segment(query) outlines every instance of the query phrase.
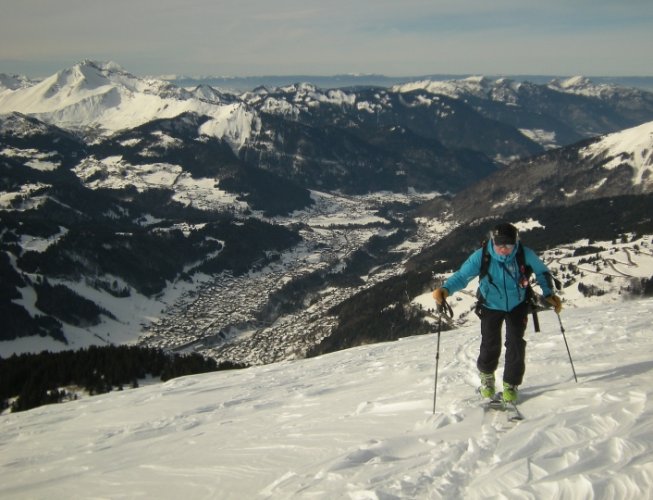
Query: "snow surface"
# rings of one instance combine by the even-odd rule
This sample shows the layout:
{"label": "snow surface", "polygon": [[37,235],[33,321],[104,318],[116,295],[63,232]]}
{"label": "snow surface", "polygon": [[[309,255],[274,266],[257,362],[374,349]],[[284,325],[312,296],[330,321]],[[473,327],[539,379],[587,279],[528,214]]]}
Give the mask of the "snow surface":
{"label": "snow surface", "polygon": [[561,315],[579,381],[575,383],[557,317],[551,311],[540,314],[541,334],[528,329],[527,372],[521,391],[523,422],[509,424],[499,412],[484,413],[474,392],[478,381],[474,367],[479,343],[478,324],[441,334],[436,413],[433,404],[436,334],[407,338],[397,342],[370,345],[306,360],[194,376],[0,417],[0,498],[70,499],[75,498],[242,499],[246,498],[453,499],[517,498],[578,499],[652,498],[653,492],[653,387],[651,381],[653,338],[650,333],[653,300],[636,300],[615,305],[566,310]]}

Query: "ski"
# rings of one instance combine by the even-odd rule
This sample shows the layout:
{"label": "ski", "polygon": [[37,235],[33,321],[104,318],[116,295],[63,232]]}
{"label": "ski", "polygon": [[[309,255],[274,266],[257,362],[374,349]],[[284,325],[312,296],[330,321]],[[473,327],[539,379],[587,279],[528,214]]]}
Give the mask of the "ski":
{"label": "ski", "polygon": [[484,401],[483,406],[486,412],[491,411],[491,410],[505,412],[508,422],[517,422],[525,419],[515,402],[504,402],[503,400],[502,393],[496,393],[491,399]]}
{"label": "ski", "polygon": [[506,407],[503,401],[499,399],[491,398],[483,401],[482,406],[486,411],[486,412],[490,410],[503,411],[507,408]]}

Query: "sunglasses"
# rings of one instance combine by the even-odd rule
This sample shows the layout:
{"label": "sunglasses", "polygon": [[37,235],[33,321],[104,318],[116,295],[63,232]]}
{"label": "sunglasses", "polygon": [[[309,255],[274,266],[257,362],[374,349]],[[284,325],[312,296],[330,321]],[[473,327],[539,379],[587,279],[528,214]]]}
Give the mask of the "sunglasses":
{"label": "sunglasses", "polygon": [[509,250],[511,251],[514,249],[515,245],[513,244],[500,244],[494,243],[494,245],[496,248]]}

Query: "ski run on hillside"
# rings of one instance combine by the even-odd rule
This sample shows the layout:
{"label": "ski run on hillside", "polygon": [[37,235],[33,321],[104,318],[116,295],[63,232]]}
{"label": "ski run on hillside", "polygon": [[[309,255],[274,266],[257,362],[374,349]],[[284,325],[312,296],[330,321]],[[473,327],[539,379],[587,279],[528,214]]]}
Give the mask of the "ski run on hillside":
{"label": "ski run on hillside", "polygon": [[519,406],[525,420],[508,424],[499,412],[484,412],[475,391],[478,383],[475,365],[479,341],[478,323],[442,333],[436,410],[432,413],[436,334],[360,347],[315,358],[189,377],[0,417],[0,498],[78,498],[237,499],[325,498],[374,499],[484,499],[488,498],[605,499],[641,499],[653,496],[653,387],[651,383],[653,299],[563,310],[561,317],[579,381],[575,382],[557,316],[551,311],[540,312],[541,333],[528,329],[527,369]]}

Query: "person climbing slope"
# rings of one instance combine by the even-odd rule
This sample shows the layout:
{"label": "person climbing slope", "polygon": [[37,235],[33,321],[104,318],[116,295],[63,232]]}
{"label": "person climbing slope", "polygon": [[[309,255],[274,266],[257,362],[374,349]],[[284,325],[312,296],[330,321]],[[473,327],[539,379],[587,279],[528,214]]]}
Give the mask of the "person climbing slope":
{"label": "person climbing slope", "polygon": [[505,353],[502,397],[505,402],[516,402],[518,398],[518,386],[522,383],[525,371],[525,357],[526,343],[524,336],[527,325],[531,290],[529,282],[530,275],[534,274],[546,301],[559,313],[562,308],[561,299],[554,293],[551,272],[533,250],[521,244],[517,228],[512,224],[504,222],[497,225],[491,230],[488,242],[469,256],[459,269],[440,287],[434,290],[432,295],[438,305],[442,305],[447,297],[465,288],[472,279],[479,277],[478,303],[476,311],[481,320],[481,342],[477,365],[481,382],[479,390],[483,397],[493,399],[496,393],[495,376],[501,354],[502,328],[504,321],[506,326]]}

